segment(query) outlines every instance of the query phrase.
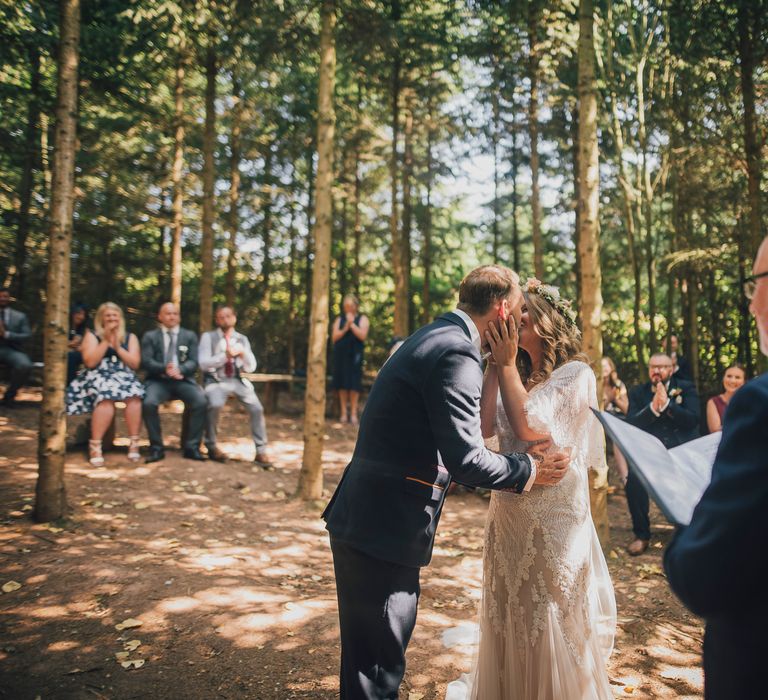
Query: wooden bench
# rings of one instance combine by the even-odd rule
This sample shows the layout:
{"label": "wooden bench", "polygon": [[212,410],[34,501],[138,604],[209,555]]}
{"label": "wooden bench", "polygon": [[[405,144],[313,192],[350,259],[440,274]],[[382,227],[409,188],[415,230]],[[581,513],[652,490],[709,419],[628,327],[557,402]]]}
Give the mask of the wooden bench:
{"label": "wooden bench", "polygon": [[283,390],[289,388],[295,382],[305,382],[306,378],[288,374],[252,373],[241,373],[240,376],[254,384],[263,385],[263,391],[256,387],[262,404],[264,407],[265,414],[273,414],[277,412],[279,393]]}

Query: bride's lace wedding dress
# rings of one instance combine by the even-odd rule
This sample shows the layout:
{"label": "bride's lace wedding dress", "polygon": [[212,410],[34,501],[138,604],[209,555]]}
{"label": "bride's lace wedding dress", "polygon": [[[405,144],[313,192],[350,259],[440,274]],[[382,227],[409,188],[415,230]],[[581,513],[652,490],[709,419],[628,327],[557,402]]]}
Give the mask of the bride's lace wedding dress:
{"label": "bride's lace wedding dress", "polygon": [[[534,486],[528,494],[492,492],[485,532],[483,588],[480,616],[480,639],[476,666],[469,680],[469,697],[479,700],[605,700],[613,698],[605,665],[613,647],[616,618],[615,597],[606,564],[590,514],[588,469],[605,464],[604,433],[589,407],[597,407],[596,381],[590,366],[574,360],[556,369],[545,382],[532,388],[525,409],[530,429],[551,434],[555,447],[571,448],[571,461],[567,474],[557,486]],[[499,398],[497,410],[497,432],[500,452],[525,451],[530,445],[515,438]]]}

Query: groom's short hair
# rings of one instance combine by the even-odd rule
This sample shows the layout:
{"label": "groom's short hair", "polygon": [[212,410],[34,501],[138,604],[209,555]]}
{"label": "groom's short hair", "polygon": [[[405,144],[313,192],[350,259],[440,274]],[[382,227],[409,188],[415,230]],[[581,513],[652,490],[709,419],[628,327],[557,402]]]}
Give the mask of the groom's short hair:
{"label": "groom's short hair", "polygon": [[495,265],[486,265],[474,269],[464,277],[459,288],[459,301],[458,308],[466,312],[481,315],[486,313],[494,303],[509,298],[513,291],[519,284],[519,278],[517,274],[507,267]]}

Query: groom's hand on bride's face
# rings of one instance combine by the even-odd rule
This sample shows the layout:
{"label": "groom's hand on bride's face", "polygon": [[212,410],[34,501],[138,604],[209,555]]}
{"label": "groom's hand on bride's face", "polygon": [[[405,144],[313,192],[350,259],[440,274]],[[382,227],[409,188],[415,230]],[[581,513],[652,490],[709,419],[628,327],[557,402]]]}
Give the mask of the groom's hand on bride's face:
{"label": "groom's hand on bride's face", "polygon": [[537,471],[534,483],[542,485],[554,485],[560,482],[567,470],[570,460],[570,456],[563,452],[559,452],[545,455],[533,455],[536,460]]}

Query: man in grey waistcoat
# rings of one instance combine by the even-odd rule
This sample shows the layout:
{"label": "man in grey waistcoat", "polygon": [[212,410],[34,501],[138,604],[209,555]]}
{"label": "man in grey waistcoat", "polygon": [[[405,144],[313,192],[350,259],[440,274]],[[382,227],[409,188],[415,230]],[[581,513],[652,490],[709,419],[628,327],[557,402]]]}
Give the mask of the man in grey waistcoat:
{"label": "man in grey waistcoat", "polygon": [[208,402],[205,441],[209,458],[219,461],[226,461],[227,456],[217,445],[217,427],[220,413],[230,395],[235,396],[249,413],[251,431],[256,450],[255,464],[267,469],[272,466],[266,451],[267,437],[263,407],[256,394],[252,383],[240,374],[255,371],[257,362],[247,337],[235,330],[237,319],[234,309],[228,305],[217,308],[215,316],[217,329],[205,333],[201,336],[199,348],[199,364],[203,375],[204,389]]}
{"label": "man in grey waistcoat", "polygon": [[20,387],[24,385],[32,369],[32,363],[29,357],[22,349],[24,342],[28,340],[31,335],[31,330],[26,314],[10,307],[10,294],[8,289],[0,289],[0,364],[7,365],[10,369],[10,381],[0,405],[7,407],[13,407],[15,403],[15,397]]}

